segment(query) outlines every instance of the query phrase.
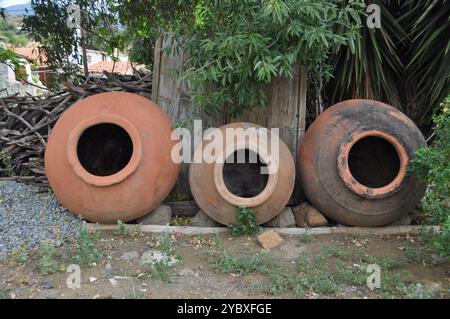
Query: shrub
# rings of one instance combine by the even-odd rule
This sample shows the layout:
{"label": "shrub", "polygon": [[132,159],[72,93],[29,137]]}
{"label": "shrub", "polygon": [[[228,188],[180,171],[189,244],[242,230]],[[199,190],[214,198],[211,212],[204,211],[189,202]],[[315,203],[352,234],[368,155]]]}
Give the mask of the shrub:
{"label": "shrub", "polygon": [[427,190],[421,204],[423,209],[433,222],[437,224],[441,227],[440,235],[435,237],[432,241],[433,245],[442,256],[450,256],[450,167],[449,163],[450,157],[450,96],[448,96],[442,105],[442,112],[438,115],[434,117],[434,140],[431,146],[427,148],[422,148],[417,151],[412,162],[412,168],[416,176],[422,181],[427,184]]}

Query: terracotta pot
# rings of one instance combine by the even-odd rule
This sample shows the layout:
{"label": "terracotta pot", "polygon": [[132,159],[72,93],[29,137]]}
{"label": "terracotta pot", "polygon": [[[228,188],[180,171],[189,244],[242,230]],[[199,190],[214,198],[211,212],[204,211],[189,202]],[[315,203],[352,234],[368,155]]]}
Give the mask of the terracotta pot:
{"label": "terracotta pot", "polygon": [[415,151],[426,144],[421,133],[411,120],[395,108],[377,101],[367,100],[351,100],[334,105],[321,114],[310,127],[301,143],[299,155],[301,185],[309,201],[326,216],[342,224],[357,226],[380,226],[390,224],[414,208],[424,194],[424,186],[411,175],[407,174],[406,168]]}
{"label": "terracotta pot", "polygon": [[45,168],[50,185],[63,206],[76,215],[80,215],[91,222],[114,223],[118,220],[127,221],[141,217],[155,208],[164,200],[176,181],[180,166],[171,160],[171,148],[177,142],[170,139],[172,129],[170,120],[157,105],[145,98],[131,93],[114,92],[100,94],[86,98],[70,107],[57,122],[49,138],[45,154]]}
{"label": "terracotta pot", "polygon": [[[243,123],[233,123],[217,129],[225,137],[223,145],[219,146],[217,152],[210,152],[214,155],[212,161],[202,160],[201,152],[214,144],[208,136],[196,149],[194,156],[194,162],[190,166],[189,178],[192,194],[202,211],[218,222],[227,225],[236,223],[236,216],[239,206],[251,207],[256,215],[257,223],[261,224],[270,220],[282,211],[291,196],[295,180],[295,166],[291,153],[284,143],[276,136],[270,133],[265,136],[254,139],[250,138],[245,138],[245,134],[254,138],[263,129],[255,124]],[[245,133],[235,138],[227,137],[226,128],[242,129]],[[235,151],[239,151],[235,163],[229,163],[224,161],[236,155]],[[279,153],[271,145],[271,139],[279,143]],[[245,159],[245,163],[236,163],[240,153]],[[266,169],[268,174],[261,174],[261,168]]]}

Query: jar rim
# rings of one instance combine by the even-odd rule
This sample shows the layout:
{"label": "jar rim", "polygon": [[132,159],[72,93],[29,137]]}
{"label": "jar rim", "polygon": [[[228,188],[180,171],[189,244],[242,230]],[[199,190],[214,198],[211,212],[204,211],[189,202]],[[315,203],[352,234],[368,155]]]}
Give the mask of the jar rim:
{"label": "jar rim", "polygon": [[[122,182],[137,170],[142,157],[142,142],[138,131],[134,125],[129,121],[122,117],[112,113],[104,113],[80,122],[70,133],[66,146],[67,157],[69,162],[77,176],[87,183],[94,186],[103,187],[111,186]],[[98,176],[90,173],[83,167],[78,157],[77,150],[78,143],[81,136],[88,128],[101,124],[113,124],[118,126],[125,130],[131,139],[133,146],[133,151],[130,159],[127,165],[119,171],[109,176]]]}

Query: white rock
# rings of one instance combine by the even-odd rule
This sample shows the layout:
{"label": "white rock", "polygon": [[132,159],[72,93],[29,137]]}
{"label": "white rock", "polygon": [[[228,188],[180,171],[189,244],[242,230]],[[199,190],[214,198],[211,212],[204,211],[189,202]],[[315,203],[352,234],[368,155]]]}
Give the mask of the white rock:
{"label": "white rock", "polygon": [[171,266],[175,265],[178,261],[174,256],[171,256],[157,250],[148,250],[142,254],[140,261],[140,265],[144,267],[146,267],[162,262],[164,262],[166,265]]}
{"label": "white rock", "polygon": [[189,276],[198,277],[199,275],[199,273],[192,270],[193,269],[184,268],[180,270],[179,275],[184,276]]}

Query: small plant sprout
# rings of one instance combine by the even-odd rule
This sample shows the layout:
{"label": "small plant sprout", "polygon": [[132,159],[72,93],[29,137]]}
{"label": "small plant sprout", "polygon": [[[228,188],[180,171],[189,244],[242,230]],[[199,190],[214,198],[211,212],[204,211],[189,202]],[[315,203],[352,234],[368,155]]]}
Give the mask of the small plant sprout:
{"label": "small plant sprout", "polygon": [[91,267],[93,263],[99,260],[102,256],[101,252],[95,246],[96,242],[99,238],[99,234],[97,232],[91,233],[88,229],[86,223],[84,222],[80,230],[79,236],[76,242],[76,251],[74,257],[74,262],[81,266],[87,267]]}
{"label": "small plant sprout", "polygon": [[38,252],[38,268],[41,275],[49,275],[57,272],[61,270],[61,266],[56,259],[57,254],[55,246],[52,242],[49,241],[44,243],[39,247]]}
{"label": "small plant sprout", "polygon": [[130,235],[130,233],[126,226],[126,225],[123,221],[119,220],[117,222],[118,229],[113,233],[118,236],[129,237]]}
{"label": "small plant sprout", "polygon": [[15,252],[14,255],[14,261],[18,263],[24,263],[28,260],[29,256],[28,247],[25,243],[22,243]]}
{"label": "small plant sprout", "polygon": [[260,227],[256,223],[256,216],[254,212],[251,208],[240,206],[236,218],[236,224],[230,225],[229,228],[231,233],[235,235],[254,235],[260,232]]}

